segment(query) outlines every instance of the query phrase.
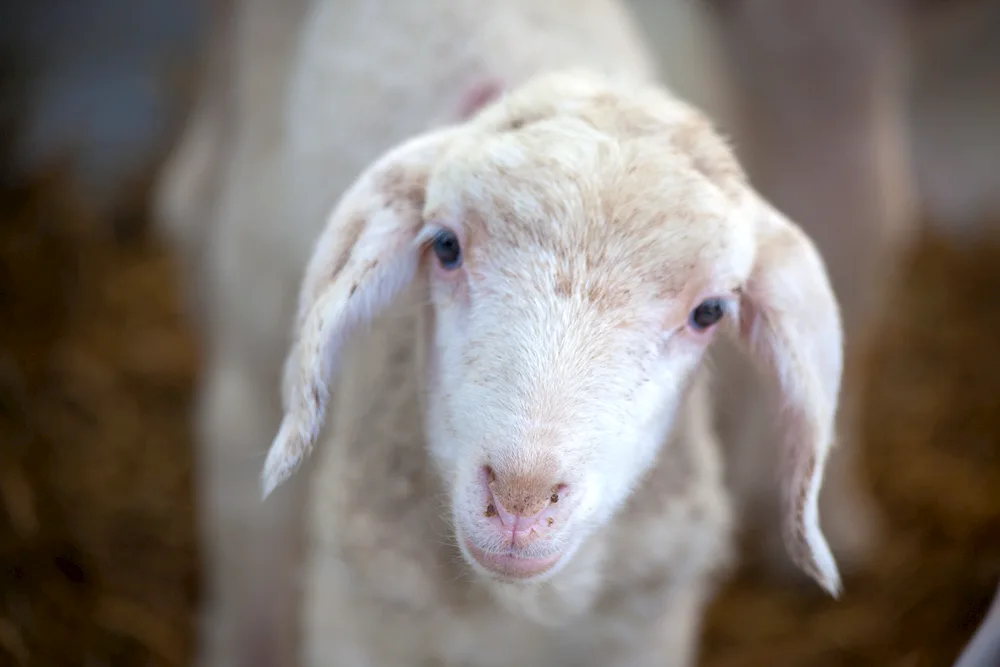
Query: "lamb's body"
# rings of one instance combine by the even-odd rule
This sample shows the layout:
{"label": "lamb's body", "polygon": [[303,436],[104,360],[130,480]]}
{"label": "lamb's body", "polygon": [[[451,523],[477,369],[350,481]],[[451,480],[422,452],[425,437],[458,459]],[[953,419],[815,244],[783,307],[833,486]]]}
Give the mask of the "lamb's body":
{"label": "lamb's body", "polygon": [[676,667],[694,665],[703,608],[714,591],[715,576],[730,558],[730,511],[708,410],[709,396],[704,377],[694,383],[655,468],[615,519],[582,546],[568,566],[543,585],[489,584],[473,574],[460,556],[447,515],[445,487],[428,461],[420,393],[426,387],[414,336],[425,324],[418,308],[421,295],[404,295],[401,304],[388,312],[348,351],[331,407],[331,433],[319,447],[309,517],[309,544],[305,578],[305,666],[396,667],[419,665],[498,667],[541,665]]}

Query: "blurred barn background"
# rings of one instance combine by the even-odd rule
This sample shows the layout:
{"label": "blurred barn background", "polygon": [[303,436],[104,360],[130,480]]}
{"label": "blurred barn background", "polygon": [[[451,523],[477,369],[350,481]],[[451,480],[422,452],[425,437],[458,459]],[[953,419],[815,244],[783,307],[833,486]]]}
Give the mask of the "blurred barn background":
{"label": "blurred barn background", "polygon": [[[0,500],[0,665],[181,666],[192,656],[199,584],[190,426],[191,391],[199,369],[198,352],[180,307],[173,259],[147,225],[150,187],[187,114],[203,53],[205,8],[195,0],[6,0],[0,9]],[[980,622],[1000,577],[1000,2],[913,0],[906,5],[913,53],[910,135],[919,181],[922,233],[884,315],[884,325],[866,368],[865,471],[887,516],[887,538],[875,565],[850,581],[840,603],[809,592],[780,588],[747,571],[732,583],[714,606],[704,634],[703,664],[715,667],[861,665],[912,667],[950,665]],[[710,37],[671,26],[657,0],[633,0],[655,45]],[[675,64],[667,78],[709,109],[716,94]]]}

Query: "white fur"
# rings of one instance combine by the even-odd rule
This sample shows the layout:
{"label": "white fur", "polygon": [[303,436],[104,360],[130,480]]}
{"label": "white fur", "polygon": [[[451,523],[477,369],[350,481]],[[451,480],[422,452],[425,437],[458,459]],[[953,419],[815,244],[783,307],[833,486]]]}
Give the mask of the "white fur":
{"label": "white fur", "polygon": [[[306,270],[284,386],[285,416],[262,473],[265,494],[285,480],[318,440],[324,445],[311,495],[306,575],[305,658],[309,665],[475,664],[486,667],[528,664],[693,664],[699,617],[728,558],[730,524],[700,362],[713,337],[690,329],[689,314],[706,298],[723,298],[751,355],[776,378],[783,397],[785,536],[792,558],[834,596],[841,589],[836,565],[819,527],[817,503],[837,407],[842,360],[839,312],[821,259],[803,233],[750,189],[731,154],[701,115],[655,87],[625,83],[579,70],[558,70],[532,78],[466,124],[427,132],[388,151],[371,165],[335,206]],[[516,579],[478,554],[510,551],[492,510],[501,501],[547,508],[531,542],[513,552],[526,559],[556,559],[551,567]],[[463,249],[463,266],[453,270],[439,266],[430,247],[441,229],[454,231]],[[669,545],[715,545],[715,550],[676,551]],[[629,599],[646,595],[640,616]],[[333,414],[328,430],[323,428],[328,400]]]}
{"label": "white fur", "polygon": [[[234,18],[231,60],[224,65],[227,96],[206,94],[193,125],[165,178],[164,224],[185,259],[187,291],[199,299],[195,313],[204,331],[208,364],[199,399],[200,476],[210,585],[201,662],[215,666],[255,659],[263,663],[288,664],[294,644],[299,529],[294,519],[303,508],[306,479],[300,474],[259,506],[257,475],[269,438],[283,426],[277,388],[302,267],[308,264],[325,217],[348,186],[379,154],[428,128],[455,121],[466,92],[490,81],[510,89],[539,71],[564,66],[584,66],[623,81],[652,81],[657,69],[625,7],[612,0],[489,3],[442,0],[417,5],[389,0],[362,2],[244,0]],[[684,49],[661,42],[661,55],[699,87],[694,97],[711,102],[720,99],[713,65],[687,58]],[[399,284],[386,283],[386,292],[370,291],[368,304],[351,311],[363,320],[377,309]],[[300,461],[294,457],[268,458],[272,487]],[[659,21],[696,19],[680,0],[670,3]],[[822,554],[816,529],[807,538],[828,575],[832,564]],[[295,386],[297,369],[286,365],[284,387]],[[363,374],[356,373],[358,410],[363,409]],[[614,496],[627,495],[627,471],[623,471]],[[436,449],[439,462],[455,456],[453,447]],[[743,449],[770,447],[765,437]],[[215,147],[202,145],[206,135],[215,138]],[[690,604],[698,606],[701,596],[691,594]],[[575,584],[579,596],[587,587]]]}

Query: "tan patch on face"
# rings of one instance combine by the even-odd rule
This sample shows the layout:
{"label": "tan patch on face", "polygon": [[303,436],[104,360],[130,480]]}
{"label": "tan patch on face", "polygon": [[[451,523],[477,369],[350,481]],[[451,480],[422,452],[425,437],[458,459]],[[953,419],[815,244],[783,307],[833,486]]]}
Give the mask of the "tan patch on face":
{"label": "tan patch on face", "polygon": [[399,215],[405,219],[421,215],[424,207],[428,173],[425,168],[416,169],[411,166],[396,166],[386,171],[377,185],[377,190],[383,194],[388,206],[392,207]]}
{"label": "tan patch on face", "polygon": [[600,271],[595,271],[599,266],[597,257],[589,256],[582,261],[583,266],[572,267],[566,266],[557,269],[554,280],[554,292],[557,297],[568,299],[575,295],[593,306],[598,313],[605,313],[628,306],[631,294],[630,290],[605,278]]}
{"label": "tan patch on face", "polygon": [[741,196],[743,185],[743,172],[735,158],[724,144],[709,122],[705,118],[695,117],[678,126],[672,134],[672,143],[682,152],[690,158],[692,166],[708,180],[720,188],[726,195],[735,200]]}
{"label": "tan patch on face", "polygon": [[487,225],[483,214],[473,208],[469,208],[464,211],[462,216],[461,225],[463,232],[463,254],[467,258],[473,254],[475,249],[484,245],[488,237]]}
{"label": "tan patch on face", "polygon": [[701,291],[700,285],[704,282],[704,277],[699,274],[698,267],[692,262],[686,262],[669,273],[662,276],[658,285],[657,298],[664,301],[674,299],[679,299],[686,304],[688,298],[692,298],[696,291]]}
{"label": "tan patch on face", "polygon": [[506,475],[494,474],[488,485],[494,497],[509,513],[521,516],[531,516],[540,512],[550,504],[557,487],[554,482],[554,466],[546,465],[526,473]]}
{"label": "tan patch on face", "polygon": [[569,277],[568,273],[564,272],[557,276],[555,290],[557,295],[564,298],[568,298],[572,295],[573,289],[573,282]]}
{"label": "tan patch on face", "polygon": [[629,301],[630,295],[630,291],[619,286],[613,287],[605,284],[601,281],[592,281],[586,292],[587,300],[595,306],[599,312],[608,312],[625,308]]}

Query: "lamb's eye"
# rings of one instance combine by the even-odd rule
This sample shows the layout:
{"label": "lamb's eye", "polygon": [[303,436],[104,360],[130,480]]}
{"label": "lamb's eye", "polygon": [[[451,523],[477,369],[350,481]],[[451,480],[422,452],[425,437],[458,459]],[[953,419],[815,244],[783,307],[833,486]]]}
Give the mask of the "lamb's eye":
{"label": "lamb's eye", "polygon": [[690,319],[690,326],[697,331],[704,331],[710,328],[719,322],[725,314],[725,305],[721,299],[707,299],[700,304],[691,312]]}
{"label": "lamb's eye", "polygon": [[443,268],[449,270],[453,270],[459,268],[462,262],[462,257],[460,245],[457,237],[453,232],[446,230],[442,230],[434,237],[433,244],[433,250]]}

